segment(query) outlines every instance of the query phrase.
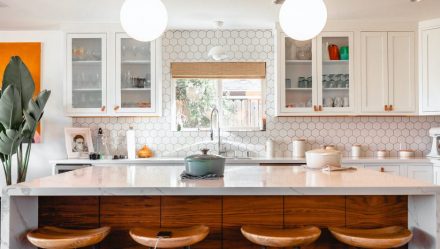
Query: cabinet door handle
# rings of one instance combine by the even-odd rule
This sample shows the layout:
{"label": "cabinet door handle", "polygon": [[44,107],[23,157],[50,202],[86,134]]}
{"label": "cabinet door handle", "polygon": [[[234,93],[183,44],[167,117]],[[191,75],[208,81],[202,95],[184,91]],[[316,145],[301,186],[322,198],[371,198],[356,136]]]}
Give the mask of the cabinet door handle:
{"label": "cabinet door handle", "polygon": [[390,105],[389,107],[389,111],[393,111],[394,109],[393,110],[393,105]]}
{"label": "cabinet door handle", "polygon": [[388,105],[385,105],[384,107],[385,111],[389,111],[389,109]]}
{"label": "cabinet door handle", "polygon": [[313,108],[316,113],[317,110],[317,106],[315,105],[314,104]]}
{"label": "cabinet door handle", "polygon": [[384,167],[381,167],[380,170],[380,172],[385,172],[385,171]]}
{"label": "cabinet door handle", "polygon": [[120,106],[115,106],[114,109],[114,111],[116,111],[120,109]]}
{"label": "cabinet door handle", "polygon": [[321,111],[322,111],[322,106],[320,104],[318,110]]}
{"label": "cabinet door handle", "polygon": [[101,108],[101,112],[104,112],[106,110],[106,106],[102,106]]}

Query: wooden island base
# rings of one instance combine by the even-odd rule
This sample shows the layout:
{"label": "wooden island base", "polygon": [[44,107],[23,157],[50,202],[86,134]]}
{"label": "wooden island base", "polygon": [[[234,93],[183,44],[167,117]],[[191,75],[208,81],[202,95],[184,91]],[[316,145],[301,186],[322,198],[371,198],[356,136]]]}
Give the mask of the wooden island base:
{"label": "wooden island base", "polygon": [[330,226],[342,226],[361,228],[372,228],[393,225],[408,226],[408,196],[402,196],[154,196],[150,197],[142,196],[110,196],[76,197],[39,197],[39,226],[50,225],[72,228],[93,228],[101,226],[112,226],[112,232],[99,248],[104,249],[141,248],[128,235],[128,229],[138,226],[180,227],[196,224],[204,224],[210,227],[211,231],[207,239],[191,248],[208,249],[261,249],[243,238],[240,232],[240,227],[245,224],[266,225],[278,227],[292,227],[306,225],[314,225],[323,228],[323,233],[319,241],[306,248],[349,248],[334,240],[325,229]]}

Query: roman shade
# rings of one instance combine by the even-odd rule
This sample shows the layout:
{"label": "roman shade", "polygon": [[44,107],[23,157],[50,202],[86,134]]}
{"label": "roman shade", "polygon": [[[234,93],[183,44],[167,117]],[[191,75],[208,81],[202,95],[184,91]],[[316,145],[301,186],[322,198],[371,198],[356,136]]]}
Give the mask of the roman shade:
{"label": "roman shade", "polygon": [[264,79],[266,76],[266,62],[176,62],[171,64],[171,73],[173,78],[194,78],[217,79]]}

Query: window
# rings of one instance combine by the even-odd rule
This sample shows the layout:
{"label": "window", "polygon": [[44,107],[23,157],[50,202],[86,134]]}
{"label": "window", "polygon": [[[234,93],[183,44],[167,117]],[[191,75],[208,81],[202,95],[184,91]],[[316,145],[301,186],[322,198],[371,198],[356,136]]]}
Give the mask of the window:
{"label": "window", "polygon": [[261,130],[263,125],[263,80],[259,79],[211,79],[193,78],[191,79],[175,79],[175,115],[174,124],[177,131],[205,130],[210,128],[211,120],[211,113],[214,107],[218,108],[220,115],[220,124],[222,128],[230,131],[251,130]]}

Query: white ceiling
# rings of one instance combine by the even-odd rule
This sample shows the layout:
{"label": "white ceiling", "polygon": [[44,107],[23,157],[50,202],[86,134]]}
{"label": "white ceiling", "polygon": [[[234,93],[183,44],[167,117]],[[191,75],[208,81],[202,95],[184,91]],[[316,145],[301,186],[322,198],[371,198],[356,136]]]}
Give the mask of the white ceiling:
{"label": "white ceiling", "polygon": [[[63,24],[80,22],[87,23],[119,23],[119,10],[123,0],[0,0],[0,24],[0,29],[37,29],[56,28]],[[185,28],[194,29],[213,28],[213,20],[225,20],[225,28],[271,28],[278,17],[279,6],[272,4],[272,0],[162,0],[169,10],[169,28]],[[353,20],[386,21],[417,21],[435,18],[440,18],[440,0],[425,0],[419,3],[412,3],[408,0],[324,0],[327,4],[329,13],[329,20]],[[5,3],[9,7],[1,7]]]}

